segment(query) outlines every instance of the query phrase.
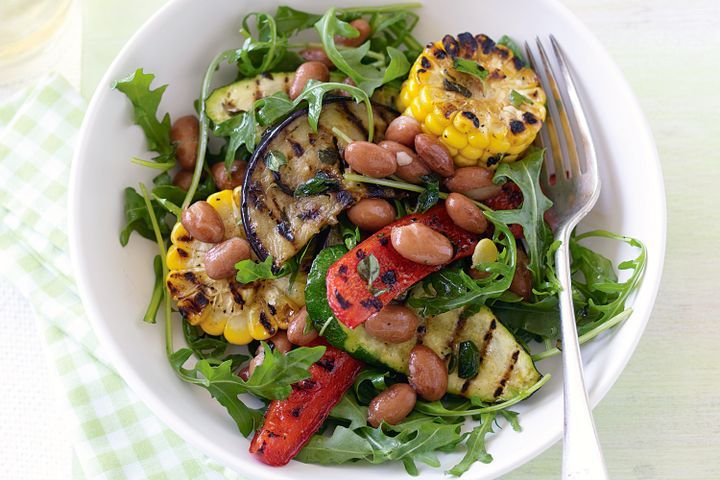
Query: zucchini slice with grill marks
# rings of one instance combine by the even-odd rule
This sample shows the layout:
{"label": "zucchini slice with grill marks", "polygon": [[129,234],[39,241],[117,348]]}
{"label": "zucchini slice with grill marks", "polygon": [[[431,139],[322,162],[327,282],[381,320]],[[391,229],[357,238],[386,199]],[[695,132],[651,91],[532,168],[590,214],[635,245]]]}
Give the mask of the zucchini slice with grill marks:
{"label": "zucchini slice with grill marks", "polygon": [[[332,131],[334,126],[354,141],[367,139],[368,131],[366,106],[343,97],[337,97],[324,102],[317,130],[314,134],[308,123],[308,110],[301,110],[293,114],[265,135],[249,162],[242,194],[242,220],[246,235],[256,254],[262,260],[272,255],[276,267],[292,257],[326,226],[336,224],[338,214],[361,199],[373,197],[393,197],[393,190],[346,181],[342,175],[346,167],[342,155],[346,142]],[[381,140],[388,124],[397,114],[387,107],[373,105],[375,141]]]}
{"label": "zucchini slice with grill marks", "polygon": [[325,278],[329,267],[348,251],[343,246],[333,246],[325,249],[318,254],[310,270],[305,295],[308,314],[314,325],[331,344],[370,364],[386,367],[407,375],[410,352],[415,345],[420,343],[432,349],[449,364],[454,355],[457,359],[459,346],[464,342],[472,342],[479,352],[479,362],[476,374],[470,378],[460,378],[457,366],[449,374],[448,393],[477,398],[483,402],[494,403],[510,399],[534,385],[541,377],[530,356],[493,314],[490,309],[484,307],[477,313],[464,318],[460,308],[421,320],[416,337],[405,342],[396,344],[385,343],[368,334],[363,325],[350,329],[335,319],[328,305]]}

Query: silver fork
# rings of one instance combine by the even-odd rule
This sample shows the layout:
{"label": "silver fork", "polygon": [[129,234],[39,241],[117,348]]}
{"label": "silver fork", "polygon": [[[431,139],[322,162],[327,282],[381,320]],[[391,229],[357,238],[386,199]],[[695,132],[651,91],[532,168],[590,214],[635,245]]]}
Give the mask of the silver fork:
{"label": "silver fork", "polygon": [[[548,96],[548,112],[545,130],[539,138],[542,146],[546,146],[545,175],[542,180],[544,191],[553,202],[552,212],[556,239],[562,242],[554,257],[558,279],[562,287],[559,297],[561,324],[562,358],[564,377],[563,391],[564,399],[564,429],[562,479],[607,479],[608,475],[594,423],[585,386],[572,297],[570,267],[569,239],[572,231],[596,203],[600,190],[596,154],[589,128],[567,60],[556,39],[550,34],[550,41],[563,83],[557,82],[557,76],[542,42],[536,37],[537,48],[542,63],[537,62],[527,43],[525,48],[532,66],[541,77]],[[535,68],[542,65],[542,69]]]}

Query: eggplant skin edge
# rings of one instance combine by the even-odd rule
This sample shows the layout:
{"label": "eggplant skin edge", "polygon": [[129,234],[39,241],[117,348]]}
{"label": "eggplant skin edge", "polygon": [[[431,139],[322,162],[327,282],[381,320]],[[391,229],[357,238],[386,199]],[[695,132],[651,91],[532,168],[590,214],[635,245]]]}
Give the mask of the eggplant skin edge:
{"label": "eggplant skin edge", "polygon": [[[308,107],[295,111],[265,132],[248,162],[248,166],[242,187],[241,216],[244,231],[256,256],[260,261],[264,261],[270,254],[256,232],[252,216],[253,210],[250,206],[249,192],[251,192],[254,180],[255,172],[258,166],[264,167],[264,158],[271,143],[279,135],[294,121],[299,117],[306,116],[309,112]],[[384,130],[392,119],[400,114],[388,106],[372,103],[373,110],[375,110],[375,134],[376,140],[381,140]],[[339,95],[326,98],[323,102],[323,108],[327,105],[340,102],[357,103],[353,99]],[[280,265],[274,265],[275,270]],[[377,114],[382,111],[382,115]]]}

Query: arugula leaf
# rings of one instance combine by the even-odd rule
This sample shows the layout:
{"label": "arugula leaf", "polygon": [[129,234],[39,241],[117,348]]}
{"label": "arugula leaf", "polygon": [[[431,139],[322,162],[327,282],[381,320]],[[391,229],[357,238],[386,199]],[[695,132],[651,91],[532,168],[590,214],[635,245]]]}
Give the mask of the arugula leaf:
{"label": "arugula leaf", "polygon": [[356,38],[359,32],[348,23],[337,17],[335,8],[330,8],[314,26],[320,36],[325,52],[336,67],[352,79],[358,87],[362,89],[370,97],[376,88],[397,78],[405,77],[410,68],[410,63],[405,55],[395,47],[390,46],[386,47],[387,57],[377,65],[362,62],[369,53],[371,45],[369,41],[356,48],[338,49],[335,43],[335,35],[351,38]]}
{"label": "arugula leaf", "polygon": [[524,104],[533,104],[534,102],[529,98],[525,96],[513,89],[509,96],[511,102],[513,106],[518,107]]}
{"label": "arugula leaf", "polygon": [[514,56],[520,60],[523,64],[523,67],[526,63],[522,51],[515,41],[511,37],[504,35],[498,40],[497,44],[505,46],[513,52]]}
{"label": "arugula leaf", "polygon": [[346,91],[357,103],[364,102],[367,110],[368,118],[368,141],[372,142],[374,129],[374,120],[372,108],[368,93],[357,87],[343,83],[327,82],[319,82],[314,80],[310,80],[301,94],[297,97],[293,103],[294,108],[300,105],[304,102],[308,102],[308,121],[313,131],[317,133],[318,124],[322,109],[324,96],[329,92],[339,90]]}
{"label": "arugula leaf", "polygon": [[228,137],[228,142],[224,161],[226,169],[229,170],[236,157],[238,149],[244,145],[250,153],[253,151],[256,145],[257,125],[254,108],[246,112],[242,112],[226,120],[219,124],[213,126],[212,132],[215,136],[222,137]]}
{"label": "arugula leaf", "polygon": [[437,176],[431,174],[421,178],[425,190],[418,196],[417,203],[414,209],[415,213],[424,213],[435,205],[439,200],[439,185],[440,181]]}
{"label": "arugula leaf", "polygon": [[265,157],[265,161],[268,169],[275,172],[279,172],[281,167],[287,165],[287,159],[285,155],[281,152],[276,150],[271,150]]}
{"label": "arugula leaf", "polygon": [[321,18],[321,15],[306,12],[294,9],[288,6],[278,6],[274,17],[276,22],[278,35],[279,34],[289,37],[307,29],[312,28],[315,23]]}
{"label": "arugula leaf", "polygon": [[336,426],[331,436],[315,435],[310,440],[294,459],[304,463],[321,464],[340,464],[355,460],[364,459],[371,457],[373,453],[373,446],[364,438],[356,433],[352,429],[341,426]]}
{"label": "arugula leaf", "polygon": [[[136,232],[146,239],[155,240],[154,232],[148,210],[143,197],[139,194],[131,186],[124,189],[124,209],[126,222],[120,234],[120,242],[122,246],[126,246],[132,233]],[[156,201],[151,202],[156,217],[163,218],[164,210]],[[159,226],[162,236],[165,237],[169,235],[170,229],[165,222],[160,222]]]}
{"label": "arugula leaf", "polygon": [[162,259],[160,255],[156,255],[153,260],[153,269],[155,277],[155,281],[150,301],[142,320],[147,323],[154,324],[156,323],[156,316],[164,294],[164,278],[162,266]]}
{"label": "arugula leaf", "polygon": [[286,271],[282,271],[277,274],[273,272],[273,260],[271,256],[269,256],[262,262],[256,262],[250,259],[243,260],[235,264],[236,272],[236,280],[240,283],[244,284],[251,283],[258,280],[275,280],[290,273]]}
{"label": "arugula leaf", "polygon": [[226,408],[244,436],[248,436],[262,421],[262,411],[248,408],[238,395],[249,393],[267,399],[283,399],[288,397],[292,390],[291,385],[297,382],[310,377],[308,370],[311,364],[318,360],[324,353],[325,347],[301,347],[284,354],[278,351],[273,351],[263,341],[264,359],[246,382],[232,372],[233,360],[227,360],[220,363],[212,359],[201,359],[190,369],[183,367],[194,352],[187,347],[173,353],[169,358],[171,365],[182,380],[203,387]]}
{"label": "arugula leaf", "polygon": [[302,197],[316,195],[329,191],[336,191],[340,188],[340,184],[339,180],[324,171],[318,171],[314,177],[299,185],[294,192],[294,197]]}
{"label": "arugula leaf", "polygon": [[261,342],[264,352],[263,362],[257,367],[248,381],[243,383],[247,392],[259,397],[271,400],[284,399],[288,397],[292,391],[291,385],[305,379],[310,378],[309,367],[323,356],[326,346],[302,347],[291,350],[285,354],[277,350],[272,350],[265,342]]}
{"label": "arugula leaf", "polygon": [[[243,17],[241,33],[246,39],[242,46],[234,52],[232,60],[236,62],[240,74],[246,77],[252,77],[264,72],[270,72],[282,61],[287,59],[287,35],[278,34],[276,19],[270,14],[258,12],[252,12]],[[253,36],[252,30],[256,31],[256,36]],[[254,25],[250,24],[254,17]]]}
{"label": "arugula leaf", "polygon": [[358,226],[351,224],[347,218],[343,217],[339,224],[340,235],[342,236],[343,242],[345,246],[348,250],[352,250],[360,242],[361,238],[360,230]]}
{"label": "arugula leaf", "polygon": [[150,150],[166,156],[174,156],[174,148],[170,141],[171,123],[170,117],[167,113],[159,122],[157,118],[157,110],[167,85],[163,85],[154,90],[149,89],[155,76],[151,74],[145,74],[141,68],[125,78],[114,82],[111,87],[125,94],[132,104],[135,123],[141,127],[145,135]]}
{"label": "arugula leaf", "polygon": [[500,183],[505,179],[513,181],[521,189],[523,196],[523,203],[519,209],[494,211],[493,216],[498,220],[506,224],[518,224],[522,226],[525,239],[529,248],[529,261],[528,268],[533,272],[533,285],[540,285],[545,277],[544,267],[544,254],[548,246],[552,241],[552,235],[544,220],[544,213],[552,207],[552,203],[545,195],[540,187],[539,178],[543,163],[544,150],[534,149],[527,154],[522,160],[511,163],[503,163],[498,166],[493,180],[496,184]]}
{"label": "arugula leaf", "polygon": [[349,429],[353,429],[367,425],[367,419],[368,411],[367,407],[359,405],[355,397],[352,393],[346,393],[338,404],[331,411],[329,415],[332,418],[350,421]]}
{"label": "arugula leaf", "polygon": [[487,451],[486,446],[486,436],[494,432],[492,426],[497,414],[491,413],[483,416],[481,424],[473,429],[468,438],[466,443],[467,451],[465,455],[461,461],[447,472],[452,475],[459,476],[466,472],[472,464],[478,461],[485,463],[490,463],[493,458]]}
{"label": "arugula leaf", "polygon": [[[198,326],[193,326],[184,318],[182,322],[183,335],[188,346],[192,350],[194,355],[201,359],[220,359],[225,353],[229,344],[224,336],[211,336],[207,334]],[[248,356],[243,355],[244,359],[240,361],[248,360]]]}
{"label": "arugula leaf", "polygon": [[488,77],[489,73],[483,66],[476,62],[458,57],[454,61],[454,67],[457,71],[469,74],[474,76],[482,80],[484,80]]}

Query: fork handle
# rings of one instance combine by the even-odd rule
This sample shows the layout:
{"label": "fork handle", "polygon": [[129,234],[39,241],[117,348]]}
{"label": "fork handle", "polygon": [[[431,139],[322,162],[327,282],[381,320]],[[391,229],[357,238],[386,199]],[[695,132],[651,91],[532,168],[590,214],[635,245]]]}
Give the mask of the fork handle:
{"label": "fork handle", "polygon": [[561,244],[555,255],[556,268],[559,281],[563,288],[559,295],[559,303],[561,323],[562,358],[564,378],[563,388],[564,408],[564,428],[562,478],[566,480],[607,479],[608,475],[592,415],[584,382],[582,362],[577,333],[576,322],[572,296],[569,251],[569,238],[571,228],[565,228],[560,236]]}

